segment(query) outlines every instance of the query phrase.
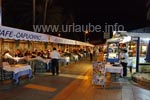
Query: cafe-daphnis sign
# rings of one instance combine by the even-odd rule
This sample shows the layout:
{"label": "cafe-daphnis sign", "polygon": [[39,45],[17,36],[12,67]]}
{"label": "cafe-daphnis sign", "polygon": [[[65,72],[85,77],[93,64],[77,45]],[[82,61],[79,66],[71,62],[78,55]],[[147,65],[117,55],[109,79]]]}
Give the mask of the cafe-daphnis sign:
{"label": "cafe-daphnis sign", "polygon": [[49,39],[48,35],[39,33],[32,32],[18,29],[6,27],[4,26],[0,26],[0,38],[8,39],[23,40],[35,41],[39,41],[48,42],[48,37]]}

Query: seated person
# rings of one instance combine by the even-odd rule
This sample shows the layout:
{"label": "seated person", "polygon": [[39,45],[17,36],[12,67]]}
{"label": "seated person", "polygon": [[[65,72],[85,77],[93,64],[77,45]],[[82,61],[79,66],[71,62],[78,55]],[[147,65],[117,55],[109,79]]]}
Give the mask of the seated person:
{"label": "seated person", "polygon": [[35,58],[37,56],[36,52],[33,51],[31,55],[31,58]]}
{"label": "seated person", "polygon": [[5,59],[9,58],[13,59],[13,57],[11,56],[9,51],[7,50],[8,51],[4,52],[3,57]]}
{"label": "seated person", "polygon": [[[47,60],[41,57],[42,56],[42,53],[41,52],[38,52],[37,56],[34,58],[31,59],[31,61],[37,60],[36,61],[41,61],[40,64],[37,65],[40,66],[40,69],[43,66],[43,63],[44,63],[44,66],[47,71],[51,68],[49,68],[49,60]],[[34,67],[31,68],[34,69]],[[39,65],[42,64],[42,65]],[[42,63],[41,63],[42,62]]]}
{"label": "seated person", "polygon": [[23,55],[21,51],[19,50],[21,49],[17,49],[17,51],[15,53],[15,57],[23,57]]}
{"label": "seated person", "polygon": [[42,53],[40,52],[39,51],[37,55],[34,59],[33,57],[32,60],[39,60],[45,63],[48,63],[46,62],[48,61],[41,57]]}
{"label": "seated person", "polygon": [[7,51],[6,50],[2,56],[3,56],[2,59],[3,57],[3,62],[10,62],[8,63],[12,64],[16,63],[17,59],[16,61],[15,57],[12,56],[8,50]]}

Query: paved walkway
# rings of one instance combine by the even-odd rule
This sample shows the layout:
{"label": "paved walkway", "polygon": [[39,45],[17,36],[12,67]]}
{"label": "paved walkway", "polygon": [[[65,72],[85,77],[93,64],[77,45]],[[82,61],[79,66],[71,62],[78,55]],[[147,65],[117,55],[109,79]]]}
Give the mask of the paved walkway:
{"label": "paved walkway", "polygon": [[9,83],[10,84],[5,84],[1,82],[0,91],[0,100],[42,100],[40,99],[47,100],[150,100],[150,90],[149,90],[142,88],[135,84],[133,85],[131,80],[127,81],[129,80],[126,78],[119,78],[113,82],[109,82],[105,83],[107,84],[105,88],[91,84],[92,74],[92,66],[91,62],[87,60],[85,62],[84,60],[76,63],[70,64],[66,66],[61,67],[60,73],[62,73],[58,76],[52,76],[51,73],[38,74],[34,76],[35,77],[31,80],[26,80],[28,79],[21,80],[21,84],[19,86],[15,86]]}

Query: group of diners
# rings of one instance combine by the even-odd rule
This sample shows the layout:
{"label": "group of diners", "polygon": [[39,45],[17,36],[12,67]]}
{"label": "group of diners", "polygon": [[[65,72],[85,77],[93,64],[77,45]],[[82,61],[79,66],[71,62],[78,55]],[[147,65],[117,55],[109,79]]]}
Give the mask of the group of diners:
{"label": "group of diners", "polygon": [[[35,60],[39,60],[46,64],[51,63],[51,54],[52,50],[36,50],[38,49],[31,51],[28,50],[24,52],[21,51],[23,50],[17,49],[13,55],[9,50],[7,50],[5,51],[2,56],[2,61],[4,62],[8,62],[10,64],[30,64],[30,61]],[[58,50],[58,51],[60,54],[60,60],[59,60],[62,64],[62,62],[66,64],[66,63],[68,64],[71,60],[76,61],[77,61],[87,55],[82,49],[75,49],[71,50],[67,48],[64,50]]]}
{"label": "group of diners", "polygon": [[45,59],[50,59],[50,51],[46,50],[39,51],[35,50],[31,52],[27,50],[27,51],[23,53],[20,49],[17,49],[15,53],[13,54],[11,54],[11,52],[9,50],[5,51],[3,55],[2,54],[2,58],[3,62],[9,62],[11,64],[24,63],[22,64],[26,63],[25,64],[29,62],[30,60],[34,59],[43,60],[41,61],[45,62]]}

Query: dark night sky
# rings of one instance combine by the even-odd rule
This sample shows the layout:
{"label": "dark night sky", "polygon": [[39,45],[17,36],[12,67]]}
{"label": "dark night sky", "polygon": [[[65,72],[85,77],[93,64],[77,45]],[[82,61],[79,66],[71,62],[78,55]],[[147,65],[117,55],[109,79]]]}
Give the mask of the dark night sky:
{"label": "dark night sky", "polygon": [[[115,23],[119,23],[125,25],[127,29],[132,28],[140,27],[146,25],[146,11],[145,0],[74,0],[76,1],[72,2],[71,8],[72,8],[75,15],[78,23],[88,23],[90,22],[94,24],[100,24],[109,23],[111,24]],[[71,0],[70,1],[71,3]]]}
{"label": "dark night sky", "polygon": [[[114,25],[114,23],[117,23],[121,25],[124,25],[125,30],[130,30],[140,28],[147,26],[148,22],[146,20],[146,1],[144,0],[76,0],[70,1],[72,0],[66,0],[65,6],[67,6],[69,7],[67,8],[72,10],[74,14],[76,19],[76,23],[83,24],[91,23],[96,25],[97,24],[103,26],[107,23],[111,25]],[[101,33],[91,33],[90,36],[91,37],[94,39],[96,39],[97,37],[101,37],[103,36],[99,34]]]}
{"label": "dark night sky", "polygon": [[[130,30],[144,27],[148,25],[149,24],[147,20],[146,19],[146,0],[53,0],[53,5],[58,6],[56,5],[62,6],[66,10],[72,14],[74,18],[74,22],[77,24],[85,24],[83,25],[90,23],[94,25],[98,25],[104,26],[106,22],[107,23],[112,25],[115,23],[117,23],[121,25],[124,25],[125,29],[126,30]],[[19,10],[17,11],[12,11],[12,9],[10,8],[8,19],[12,22],[16,23],[20,21],[20,22],[23,26],[24,23],[26,26],[26,27],[33,23],[28,23],[29,21],[32,22],[32,0],[12,0],[11,2],[11,6],[14,8],[12,5],[13,1],[19,1],[17,2],[16,2],[18,6],[16,6],[16,10]],[[94,40],[99,39],[103,36],[99,34],[101,33],[91,33],[90,32],[89,37]],[[84,35],[79,33],[77,33],[81,38],[83,40]],[[20,11],[23,12],[19,16],[20,10],[24,10],[25,11]],[[6,0],[4,1],[10,2],[10,0]],[[24,14],[28,14],[27,16]],[[8,7],[7,3],[6,6]],[[14,21],[15,19],[16,21],[16,22]],[[39,1],[41,0],[36,0]],[[28,13],[29,11],[29,15]]]}

